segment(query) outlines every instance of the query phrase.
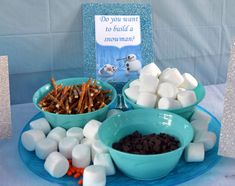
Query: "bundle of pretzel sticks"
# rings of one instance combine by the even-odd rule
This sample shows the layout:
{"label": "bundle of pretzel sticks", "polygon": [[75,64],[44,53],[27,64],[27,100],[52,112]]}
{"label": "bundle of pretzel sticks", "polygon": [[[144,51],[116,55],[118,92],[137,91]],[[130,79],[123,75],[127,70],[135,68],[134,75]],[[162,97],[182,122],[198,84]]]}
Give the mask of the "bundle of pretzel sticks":
{"label": "bundle of pretzel sticks", "polygon": [[39,102],[39,106],[43,109],[41,110],[47,111],[52,113],[63,114],[80,114],[95,111],[102,108],[108,104],[111,100],[111,95],[110,97],[111,90],[102,90],[102,87],[97,85],[97,81],[95,79],[94,81],[90,78],[87,82],[80,84],[68,86],[64,86],[61,84],[57,85],[55,80],[52,77],[51,83],[53,87],[53,89]]}

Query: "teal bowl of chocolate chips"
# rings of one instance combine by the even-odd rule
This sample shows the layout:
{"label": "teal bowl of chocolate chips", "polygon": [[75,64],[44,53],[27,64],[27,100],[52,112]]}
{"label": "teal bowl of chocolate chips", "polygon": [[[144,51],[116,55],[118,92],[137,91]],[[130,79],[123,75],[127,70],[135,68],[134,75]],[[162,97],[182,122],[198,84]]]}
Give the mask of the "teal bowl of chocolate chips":
{"label": "teal bowl of chocolate chips", "polygon": [[[132,110],[115,115],[105,120],[101,126],[98,133],[99,137],[103,144],[107,146],[114,162],[120,171],[129,177],[139,180],[151,180],[158,179],[162,178],[166,176],[175,168],[181,157],[184,149],[191,141],[193,137],[193,131],[192,127],[188,121],[182,117],[176,114],[169,112],[160,110],[152,109],[139,109],[135,110]],[[158,134],[160,133],[164,133],[173,137],[179,141],[179,146],[174,150],[162,153],[154,154],[138,154],[130,152],[126,152],[115,149],[113,145],[119,141],[126,136],[131,134],[136,131],[142,134],[146,135],[154,133]],[[161,144],[159,148],[164,148]],[[127,146],[130,144],[126,144]]]}

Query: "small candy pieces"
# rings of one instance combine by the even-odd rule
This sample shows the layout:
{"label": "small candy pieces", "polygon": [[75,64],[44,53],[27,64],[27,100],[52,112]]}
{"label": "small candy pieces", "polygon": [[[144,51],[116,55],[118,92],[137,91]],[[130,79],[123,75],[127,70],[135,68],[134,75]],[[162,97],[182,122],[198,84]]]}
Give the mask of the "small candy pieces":
{"label": "small candy pieces", "polygon": [[188,73],[185,73],[181,76],[183,76],[184,80],[182,84],[181,83],[180,87],[188,90],[192,90],[196,88],[198,86],[198,82],[197,81],[192,75]]}
{"label": "small candy pieces", "polygon": [[179,101],[171,98],[167,98],[163,97],[159,99],[158,104],[158,108],[161,109],[177,109],[182,107]]}
{"label": "small candy pieces", "polygon": [[108,111],[106,118],[108,118],[112,116],[120,113],[123,112],[122,110],[118,109],[112,109]]}
{"label": "small candy pieces", "polygon": [[76,139],[78,138],[72,137],[66,137],[62,139],[59,143],[59,149],[60,153],[68,159],[71,159],[72,157],[72,152],[73,148],[80,142]]}
{"label": "small candy pieces", "polygon": [[157,91],[159,81],[157,77],[150,75],[144,75],[140,76],[140,81],[139,92],[146,92],[155,94]]}
{"label": "small candy pieces", "polygon": [[68,129],[66,133],[66,136],[69,137],[75,137],[78,141],[79,142],[83,139],[84,135],[83,137],[83,129],[79,127],[73,127],[69,129]]}
{"label": "small candy pieces", "polygon": [[83,178],[83,186],[105,186],[106,184],[106,175],[105,168],[102,166],[95,165],[91,165],[87,167],[86,167],[84,171]]}
{"label": "small candy pieces", "polygon": [[100,140],[96,140],[96,142],[95,140],[91,146],[92,160],[94,163],[94,158],[96,154],[102,153],[106,153],[108,152],[108,148],[103,144],[102,143]]}
{"label": "small candy pieces", "polygon": [[35,148],[35,152],[37,157],[44,160],[45,159],[46,159],[49,154],[55,151],[57,151],[57,143],[54,139],[46,138],[42,140],[37,143]]}
{"label": "small candy pieces", "polygon": [[85,126],[83,130],[83,134],[85,137],[93,140],[98,139],[98,135],[97,135],[99,127],[100,127],[102,123],[96,120],[90,120]]}
{"label": "small candy pieces", "polygon": [[126,89],[124,90],[126,91],[124,91],[126,95],[128,98],[129,99],[133,101],[134,102],[136,102],[138,97],[139,91],[139,87],[137,86],[134,86],[130,87]]}
{"label": "small candy pieces", "polygon": [[151,108],[155,108],[157,101],[158,98],[157,95],[150,93],[145,92],[141,92],[138,96],[137,100],[137,104],[141,106]]}
{"label": "small candy pieces", "polygon": [[211,150],[215,145],[216,143],[216,138],[217,138],[215,134],[215,133],[208,131],[210,132],[205,131],[203,132],[201,132],[196,135],[194,139],[194,142],[199,143],[203,143],[205,148],[205,151]]}
{"label": "small candy pieces", "polygon": [[94,165],[99,165],[104,167],[106,172],[107,177],[108,176],[113,175],[116,173],[114,165],[111,158],[110,154],[106,153],[97,153],[95,156],[94,161]]}
{"label": "small candy pieces", "polygon": [[179,92],[177,87],[173,84],[168,82],[162,82],[164,83],[160,83],[158,87],[157,94],[161,97],[165,97],[175,99],[178,93]]}
{"label": "small candy pieces", "polygon": [[68,160],[69,164],[69,168],[67,172],[67,176],[71,176],[76,179],[79,178],[78,185],[82,185],[83,179],[82,181],[81,176],[83,176],[84,170],[84,168],[78,168],[73,166],[72,164],[72,160],[70,159]]}
{"label": "small candy pieces", "polygon": [[178,69],[174,68],[170,68],[168,69],[167,69],[163,72],[159,78],[161,82],[169,82],[173,84],[177,87],[178,87],[184,82],[184,78],[183,77],[179,71]]}
{"label": "small candy pieces", "polygon": [[66,135],[66,130],[64,128],[60,127],[55,127],[57,128],[52,129],[49,133],[47,137],[53,139],[57,141],[58,144]]}
{"label": "small candy pieces", "polygon": [[51,128],[50,124],[48,122],[45,118],[41,118],[30,122],[30,127],[31,129],[35,129],[42,130],[46,136],[49,132],[50,132]]}
{"label": "small candy pieces", "polygon": [[90,164],[91,160],[91,156],[90,147],[88,145],[84,144],[79,144],[75,146],[72,151],[72,165],[75,167],[79,167],[80,169],[80,167],[84,168],[88,166]]}
{"label": "small candy pieces", "polygon": [[194,91],[190,90],[185,90],[187,91],[182,91],[177,94],[177,99],[178,99],[182,106],[182,107],[186,107],[194,104],[197,100],[196,96]]}
{"label": "small candy pieces", "polygon": [[185,148],[184,153],[184,157],[186,162],[200,162],[204,160],[205,154],[204,144],[202,143],[191,143]]}
{"label": "small candy pieces", "polygon": [[140,72],[141,76],[144,75],[151,75],[157,77],[161,74],[161,71],[158,67],[154,62],[153,62],[149,64],[144,66],[141,70]]}
{"label": "small candy pieces", "polygon": [[46,159],[45,164],[44,162],[44,167],[49,174],[54,177],[57,178],[63,177],[67,172],[69,168],[69,163],[68,161],[61,153],[57,152],[51,152]]}
{"label": "small candy pieces", "polygon": [[30,151],[34,151],[37,143],[42,140],[45,139],[45,134],[40,130],[32,129],[27,131],[26,131],[22,134],[21,139],[22,143],[26,150]]}

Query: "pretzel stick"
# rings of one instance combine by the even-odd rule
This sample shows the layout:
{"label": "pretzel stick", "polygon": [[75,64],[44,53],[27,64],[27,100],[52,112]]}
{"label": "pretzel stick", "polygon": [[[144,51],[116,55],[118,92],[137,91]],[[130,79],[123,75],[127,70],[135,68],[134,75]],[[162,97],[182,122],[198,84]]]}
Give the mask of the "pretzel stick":
{"label": "pretzel stick", "polygon": [[79,112],[80,112],[83,100],[86,90],[86,84],[83,83],[82,86],[82,92],[78,103],[77,110]]}
{"label": "pretzel stick", "polygon": [[52,78],[51,81],[55,94],[56,96],[57,94],[57,87],[56,82],[54,78]]}

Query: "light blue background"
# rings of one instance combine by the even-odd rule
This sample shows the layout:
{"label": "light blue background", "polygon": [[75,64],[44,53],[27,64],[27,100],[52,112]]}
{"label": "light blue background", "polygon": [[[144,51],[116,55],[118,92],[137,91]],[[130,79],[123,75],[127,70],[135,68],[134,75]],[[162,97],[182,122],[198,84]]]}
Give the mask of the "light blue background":
{"label": "light blue background", "polygon": [[[48,82],[52,75],[57,79],[73,76],[82,76],[82,26],[81,7],[82,1],[75,0],[0,0],[0,55],[8,55],[10,64],[10,75],[11,97],[12,104],[27,102],[31,102],[31,98],[34,91],[42,85]],[[235,0],[152,0],[154,25],[154,37],[156,56],[156,63],[162,68],[173,66],[178,68],[183,72],[187,71],[195,75],[203,84],[213,84],[225,82],[231,40],[235,33]]]}

